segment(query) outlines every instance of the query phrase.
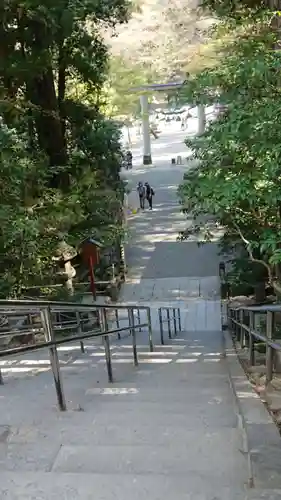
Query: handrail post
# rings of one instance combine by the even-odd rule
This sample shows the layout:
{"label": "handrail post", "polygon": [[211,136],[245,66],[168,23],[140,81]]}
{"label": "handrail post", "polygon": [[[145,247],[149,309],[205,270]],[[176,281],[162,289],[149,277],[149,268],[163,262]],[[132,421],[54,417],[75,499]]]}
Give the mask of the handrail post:
{"label": "handrail post", "polygon": [[177,308],[178,316],[178,320],[179,332],[180,332],[182,331],[181,320],[180,308]]}
{"label": "handrail post", "polygon": [[133,357],[135,366],[138,366],[138,358],[137,354],[136,337],[135,327],[134,314],[134,310],[131,308],[128,309],[129,321],[129,325],[131,328],[130,330],[132,338]]}
{"label": "handrail post", "polygon": [[230,329],[232,333],[232,336],[235,336],[234,327],[233,318],[234,320],[234,311],[235,310],[231,309],[230,314],[230,324],[231,328]]}
{"label": "handrail post", "polygon": [[4,385],[3,374],[2,376],[1,368],[0,370],[0,385]]}
{"label": "handrail post", "polygon": [[[267,384],[272,381],[273,375],[273,368],[274,350],[267,342],[266,351],[266,384]],[[266,324],[266,332],[267,340],[272,340],[273,332],[273,314],[271,311],[267,311]]]}
{"label": "handrail post", "polygon": [[[120,328],[120,324],[119,317],[118,309],[116,307],[115,312],[115,317],[116,327],[119,328]],[[121,335],[119,331],[117,335],[118,340],[122,339],[121,338]]]}
{"label": "handrail post", "polygon": [[[57,397],[58,404],[60,411],[66,411],[66,404],[65,399],[61,377],[59,360],[56,346],[54,345],[49,347],[49,351],[50,359],[54,380]],[[49,307],[41,310],[41,317],[42,325],[44,330],[46,342],[54,342],[55,340],[52,324],[50,308]]]}
{"label": "handrail post", "polygon": [[152,328],[151,311],[149,307],[146,310],[147,314],[148,332],[149,340],[149,344],[150,352],[153,352],[154,348],[153,345]]}
{"label": "handrail post", "polygon": [[120,327],[119,316],[118,309],[115,309],[115,315],[116,327],[118,328]]}
{"label": "handrail post", "polygon": [[104,345],[106,361],[108,375],[108,379],[110,383],[113,383],[113,376],[111,358],[110,343],[109,339],[109,335],[105,335],[103,339],[104,339]]}
{"label": "handrail post", "polygon": [[[113,383],[113,379],[112,368],[111,357],[110,344],[109,335],[105,335],[103,338],[104,351],[105,355],[106,366],[107,370],[108,380],[111,384]],[[104,332],[108,332],[108,324],[106,310],[104,306],[101,310],[102,313],[101,320],[102,327]]]}
{"label": "handrail post", "polygon": [[232,335],[233,337],[234,333],[233,316],[234,312],[233,309],[229,309],[229,328],[230,332]]}
{"label": "handrail post", "polygon": [[[80,313],[78,310],[76,313],[77,326],[78,334],[81,335],[82,335],[82,327],[81,322]],[[85,353],[84,341],[80,341],[80,346],[82,354],[83,353]]]}
{"label": "handrail post", "polygon": [[166,308],[167,317],[168,329],[168,334],[170,340],[172,338],[171,333],[170,317],[170,312],[169,308]]}
{"label": "handrail post", "polygon": [[174,335],[177,336],[177,329],[176,314],[176,310],[177,309],[173,308],[173,315],[174,331]]}
{"label": "handrail post", "polygon": [[250,317],[249,334],[249,360],[250,366],[253,366],[255,363],[255,353],[254,346],[255,348],[254,339],[252,333],[254,330],[254,312],[252,311],[249,312]]}
{"label": "handrail post", "polygon": [[[33,323],[32,320],[32,316],[33,315],[29,314],[27,316],[27,323],[29,327],[30,325],[31,329],[32,330]],[[33,335],[33,342],[36,343],[36,336],[34,332]]]}
{"label": "handrail post", "polygon": [[246,337],[244,329],[242,325],[243,325],[244,314],[243,313],[243,309],[239,309],[241,310],[238,310],[238,314],[239,322],[240,326],[238,326],[239,330],[240,343],[242,348],[244,347],[246,343],[245,338]]}
{"label": "handrail post", "polygon": [[240,343],[241,338],[240,335],[240,329],[238,324],[237,324],[239,317],[239,312],[237,309],[234,314],[234,318],[236,322],[234,324],[235,328],[235,332],[236,338]]}
{"label": "handrail post", "polygon": [[226,323],[229,331],[231,331],[230,326],[230,319],[229,321],[230,310],[229,305],[226,301]]}
{"label": "handrail post", "polygon": [[[248,336],[246,331],[245,330],[244,337],[245,346],[248,348],[250,347],[250,337],[249,333]],[[246,324],[247,326],[247,323],[244,317],[245,316],[244,311],[243,309],[243,313],[242,322]],[[249,328],[250,326],[250,320],[251,322],[250,317],[250,313],[249,316]]]}
{"label": "handrail post", "polygon": [[[104,347],[105,351],[106,365],[107,367],[108,379],[110,383],[113,383],[113,375],[112,368],[111,355],[110,344],[109,335],[104,335],[103,340]],[[107,309],[103,308],[99,311],[101,311],[101,323],[103,331],[104,332],[108,331],[108,324],[106,310]]]}
{"label": "handrail post", "polygon": [[[140,310],[138,307],[137,312],[137,316],[139,324],[141,323],[141,319]],[[139,329],[139,332],[143,331],[142,330],[141,326]]]}
{"label": "handrail post", "polygon": [[158,310],[159,321],[160,329],[160,335],[161,345],[164,345],[164,341],[163,328],[163,324],[162,311],[161,306]]}

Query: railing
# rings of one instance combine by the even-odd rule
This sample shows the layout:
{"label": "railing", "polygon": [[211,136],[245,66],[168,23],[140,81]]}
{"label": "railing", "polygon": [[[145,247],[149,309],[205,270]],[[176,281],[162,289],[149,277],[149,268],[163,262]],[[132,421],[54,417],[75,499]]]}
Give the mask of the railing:
{"label": "railing", "polygon": [[[177,332],[182,330],[181,325],[181,321],[180,308],[160,307],[158,310],[161,344],[164,345],[164,324],[166,323],[168,327],[168,335],[169,339],[172,339],[172,329],[175,337],[177,336]],[[163,316],[164,311],[166,313],[166,317]]]}
{"label": "railing", "polygon": [[[255,343],[259,342],[263,342],[266,347],[266,385],[273,379],[274,363],[275,353],[281,351],[281,344],[277,343],[274,339],[275,328],[274,315],[277,312],[281,312],[281,305],[264,305],[262,306],[251,306],[234,308],[228,306],[227,315],[229,329],[240,343],[242,347],[248,348],[249,358],[249,363],[251,366],[255,365]],[[266,335],[263,335],[255,331],[255,315],[257,314],[262,315],[263,313],[266,317]]]}
{"label": "railing", "polygon": [[[0,331],[0,340],[6,337],[12,337],[20,335],[33,335],[33,344],[26,345],[0,350],[0,359],[11,356],[42,349],[49,348],[51,368],[53,373],[58,404],[60,411],[66,411],[66,405],[60,370],[57,346],[79,341],[81,352],[85,353],[84,340],[94,338],[101,338],[104,344],[105,358],[109,382],[113,383],[113,376],[111,358],[110,337],[117,335],[119,339],[122,332],[128,332],[132,339],[132,346],[134,365],[138,366],[138,361],[136,337],[136,330],[140,331],[144,328],[148,328],[148,339],[150,351],[153,352],[153,346],[150,308],[145,306],[139,306],[84,304],[79,304],[72,302],[24,301],[8,301],[0,300],[0,314],[12,319],[19,317],[28,318],[28,324],[20,328],[12,328]],[[66,337],[57,338],[57,333],[68,332]],[[145,313],[146,321],[141,322],[141,310]],[[120,311],[127,311],[126,317],[120,318]],[[128,321],[128,326],[120,326],[123,320]],[[43,334],[43,338],[38,343],[36,337]],[[3,384],[3,378],[0,369],[0,384]],[[108,325],[111,321],[115,329]],[[137,324],[135,320],[135,311],[137,316]]]}

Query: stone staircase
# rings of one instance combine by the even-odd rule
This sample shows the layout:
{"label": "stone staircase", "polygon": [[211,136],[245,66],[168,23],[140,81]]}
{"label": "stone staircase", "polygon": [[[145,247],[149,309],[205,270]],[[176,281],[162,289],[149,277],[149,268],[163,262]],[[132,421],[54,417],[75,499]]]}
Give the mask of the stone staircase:
{"label": "stone staircase", "polygon": [[[81,354],[77,345],[67,348],[59,348],[64,386],[69,412],[57,413],[52,376],[46,369],[47,351],[36,363],[45,369],[37,376],[8,379],[8,383],[1,388],[0,401],[1,417],[0,438],[0,498],[5,500],[28,499],[51,500],[61,498],[76,500],[111,500],[115,499],[158,500],[165,498],[179,500],[240,500],[281,499],[281,492],[272,488],[263,490],[261,482],[255,490],[248,489],[247,458],[243,452],[234,395],[230,389],[221,330],[185,330],[169,341],[166,333],[164,347],[160,342],[155,309],[154,352],[149,352],[147,331],[137,332],[139,366],[134,368],[132,360],[131,337],[126,336],[112,343],[113,385],[108,384],[104,362],[104,349],[100,344],[86,343],[86,354]],[[17,365],[31,367],[37,354],[31,353],[20,358]],[[182,324],[188,323],[188,312],[182,311]],[[15,361],[11,360],[10,366],[17,366]],[[264,470],[261,462],[259,471]]]}
{"label": "stone staircase", "polygon": [[[251,449],[255,463],[256,489],[249,489],[248,456],[243,446],[235,393],[230,386],[229,363],[235,356],[226,357],[221,327],[221,308],[218,273],[220,258],[215,243],[198,247],[197,241],[178,242],[179,232],[186,229],[188,221],[178,205],[177,190],[187,167],[172,167],[160,156],[181,154],[183,137],[170,153],[171,138],[167,136],[167,142],[153,168],[145,169],[140,166],[127,173],[132,189],[139,180],[147,181],[156,188],[154,211],[129,217],[130,241],[126,249],[126,258],[130,278],[123,288],[121,296],[122,303],[148,305],[151,309],[154,351],[148,350],[148,331],[136,332],[139,366],[133,366],[132,338],[126,334],[111,342],[114,384],[108,384],[104,350],[100,343],[85,342],[86,352],[82,355],[78,344],[59,348],[62,376],[68,411],[64,413],[58,412],[47,350],[7,360],[3,370],[7,383],[0,388],[0,500],[200,500],[281,500],[277,471],[264,460],[264,455],[258,447],[260,435],[266,431],[259,418],[260,401],[248,398],[248,382],[243,372],[238,374],[239,390],[248,409],[248,419],[257,424],[255,436],[251,436]],[[160,343],[158,307],[180,307],[182,332],[170,340],[166,330],[164,346]],[[133,190],[129,198],[133,207],[138,200]],[[120,314],[120,323],[127,326],[128,316]],[[279,452],[276,447],[276,464]]]}
{"label": "stone staircase", "polygon": [[7,421],[6,444],[2,444],[2,457],[0,454],[0,497],[10,500],[15,498],[49,500],[54,498],[85,499],[157,499],[161,498],[219,500],[241,498],[246,480],[244,457],[238,453],[237,445],[238,439],[232,398],[224,373],[220,334],[215,332],[184,333],[161,347],[157,341],[153,354],[148,351],[146,331],[138,335],[139,368],[133,369],[129,337],[114,343],[112,356],[115,384],[109,387],[105,377],[102,346],[87,345],[87,354],[74,356],[71,362],[62,369],[66,394],[72,403],[74,410],[59,415],[51,405],[51,373],[46,372],[28,381],[22,380],[13,385],[5,384],[1,393],[4,398],[13,395],[5,410]]}

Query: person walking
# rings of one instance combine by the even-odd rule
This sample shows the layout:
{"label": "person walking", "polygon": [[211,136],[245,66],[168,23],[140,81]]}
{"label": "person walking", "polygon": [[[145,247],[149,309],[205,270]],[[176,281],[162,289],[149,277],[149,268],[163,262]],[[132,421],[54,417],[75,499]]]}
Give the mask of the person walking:
{"label": "person walking", "polygon": [[145,196],[148,202],[149,206],[149,210],[152,210],[152,206],[153,198],[154,194],[155,194],[153,189],[148,182],[145,182]]}
{"label": "person walking", "polygon": [[143,211],[144,208],[145,198],[146,193],[146,189],[142,182],[140,181],[137,186],[137,189],[139,197],[140,207]]}
{"label": "person walking", "polygon": [[129,149],[126,153],[126,161],[127,169],[132,169],[132,153]]}

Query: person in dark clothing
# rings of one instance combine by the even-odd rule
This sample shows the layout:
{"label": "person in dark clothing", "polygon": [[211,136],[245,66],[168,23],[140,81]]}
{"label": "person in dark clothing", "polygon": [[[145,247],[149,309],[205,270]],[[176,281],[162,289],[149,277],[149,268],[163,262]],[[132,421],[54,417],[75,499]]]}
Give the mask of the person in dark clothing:
{"label": "person in dark clothing", "polygon": [[147,181],[145,184],[146,194],[147,195],[145,195],[149,205],[149,210],[152,210],[152,203],[154,194],[155,194],[153,189],[149,184]]}
{"label": "person in dark clothing", "polygon": [[131,169],[132,167],[132,153],[129,149],[126,153],[126,159],[127,169]]}
{"label": "person in dark clothing", "polygon": [[137,188],[138,193],[139,197],[140,207],[143,211],[144,208],[144,205],[146,193],[146,189],[142,182],[139,182]]}

